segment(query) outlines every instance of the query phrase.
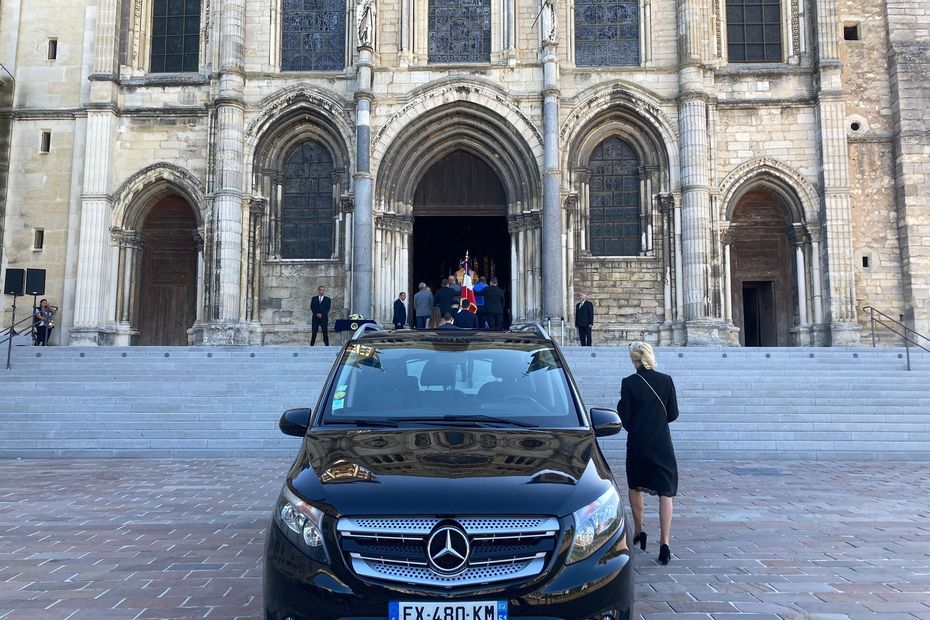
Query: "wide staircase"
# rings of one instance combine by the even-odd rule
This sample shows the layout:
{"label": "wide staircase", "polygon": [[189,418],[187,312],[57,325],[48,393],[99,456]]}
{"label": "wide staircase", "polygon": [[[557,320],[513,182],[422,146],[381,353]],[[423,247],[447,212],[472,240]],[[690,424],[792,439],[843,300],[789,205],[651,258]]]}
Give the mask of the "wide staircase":
{"label": "wide staircase", "polygon": [[[12,370],[0,369],[0,458],[131,457],[219,458],[240,457],[292,457],[300,441],[278,433],[277,420],[285,408],[314,405],[338,348],[281,347],[241,348],[134,347],[124,348],[15,347]],[[906,369],[904,348],[820,348],[764,349],[659,347],[657,353],[660,369],[674,376],[678,390],[681,418],[671,426],[679,460],[714,459],[772,459],[930,460],[930,354],[912,355],[912,371]],[[587,406],[616,406],[621,377],[633,372],[624,347],[563,348]],[[622,459],[626,434],[601,441],[608,458]]]}

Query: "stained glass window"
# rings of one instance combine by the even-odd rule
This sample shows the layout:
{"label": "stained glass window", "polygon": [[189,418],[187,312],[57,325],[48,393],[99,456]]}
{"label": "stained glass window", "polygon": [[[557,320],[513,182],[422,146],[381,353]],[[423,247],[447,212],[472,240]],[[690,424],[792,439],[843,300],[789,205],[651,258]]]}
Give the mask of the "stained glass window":
{"label": "stained glass window", "polygon": [[428,62],[445,63],[457,63],[461,62],[482,63],[490,61],[491,36],[491,0],[429,0],[428,19]]}
{"label": "stained glass window", "polygon": [[177,72],[196,72],[199,68],[200,31],[200,17],[201,13],[200,0],[153,0],[153,10],[150,71],[154,73]]}
{"label": "stained glass window", "polygon": [[597,256],[634,256],[639,254],[641,245],[639,158],[628,143],[613,136],[600,143],[594,150],[589,161],[589,179],[590,213],[589,236],[591,254]]}
{"label": "stained glass window", "polygon": [[288,155],[284,164],[283,197],[281,220],[281,245],[283,258],[331,258],[333,247],[334,224],[333,183],[334,164],[331,154],[321,143],[311,140],[299,144]]}
{"label": "stained glass window", "polygon": [[640,64],[640,21],[639,0],[575,0],[575,46],[576,66],[635,66]]}
{"label": "stained glass window", "polygon": [[726,0],[726,11],[728,51],[728,60],[733,63],[750,62],[783,62],[782,50],[781,11],[780,0]]}
{"label": "stained glass window", "polygon": [[283,0],[282,25],[282,71],[302,71],[341,70],[345,67],[346,0]]}

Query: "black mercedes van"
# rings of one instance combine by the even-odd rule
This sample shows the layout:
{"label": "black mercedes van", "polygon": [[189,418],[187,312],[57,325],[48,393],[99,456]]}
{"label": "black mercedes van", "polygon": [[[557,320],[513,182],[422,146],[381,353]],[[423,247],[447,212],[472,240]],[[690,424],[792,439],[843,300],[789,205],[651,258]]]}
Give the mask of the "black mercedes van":
{"label": "black mercedes van", "polygon": [[279,420],[282,432],[303,437],[302,448],[287,476],[269,524],[264,555],[264,605],[267,619],[346,620],[504,620],[511,618],[542,620],[614,620],[630,618],[633,599],[632,559],[624,504],[596,438],[617,433],[621,424],[614,410],[586,410],[556,342],[539,325],[506,332],[469,330],[381,331],[367,324],[343,348],[326,381],[316,409],[291,409]]}

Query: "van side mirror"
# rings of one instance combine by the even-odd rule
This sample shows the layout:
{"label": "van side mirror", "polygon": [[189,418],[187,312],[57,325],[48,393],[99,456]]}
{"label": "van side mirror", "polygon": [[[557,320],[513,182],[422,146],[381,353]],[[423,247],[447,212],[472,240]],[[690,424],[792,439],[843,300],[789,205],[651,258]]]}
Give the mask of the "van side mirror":
{"label": "van side mirror", "polygon": [[287,435],[301,437],[305,436],[309,427],[311,412],[311,408],[295,408],[287,410],[283,413],[279,421],[279,428],[281,432]]}
{"label": "van side mirror", "polygon": [[605,437],[615,435],[622,429],[622,424],[618,413],[612,409],[600,408],[591,408],[590,413],[591,422],[596,437]]}

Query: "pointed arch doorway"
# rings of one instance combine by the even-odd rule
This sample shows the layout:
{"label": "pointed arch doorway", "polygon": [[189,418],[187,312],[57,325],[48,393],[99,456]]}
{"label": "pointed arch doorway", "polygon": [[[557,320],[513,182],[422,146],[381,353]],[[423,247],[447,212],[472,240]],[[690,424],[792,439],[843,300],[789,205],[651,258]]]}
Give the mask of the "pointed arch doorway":
{"label": "pointed arch doorway", "polygon": [[786,211],[773,192],[755,188],[740,198],[731,217],[732,277],[732,301],[734,324],[740,327],[740,342],[745,347],[774,347],[791,345],[791,330],[795,323],[798,292],[791,277],[797,268],[792,262],[789,239],[789,228]]}
{"label": "pointed arch doorway", "polygon": [[494,171],[480,158],[464,150],[457,150],[449,154],[431,167],[418,185],[414,195],[413,210],[414,216],[410,288],[415,291],[419,282],[425,282],[435,292],[439,288],[442,278],[455,273],[467,251],[477,274],[486,278],[497,277],[507,299],[511,296],[510,236],[508,231],[506,194],[500,180]]}
{"label": "pointed arch doorway", "polygon": [[171,195],[160,200],[146,215],[141,229],[142,257],[138,287],[138,303],[136,324],[138,332],[137,344],[145,346],[180,346],[188,344],[188,329],[192,327],[196,319],[198,272],[197,222],[191,206],[182,197]]}

